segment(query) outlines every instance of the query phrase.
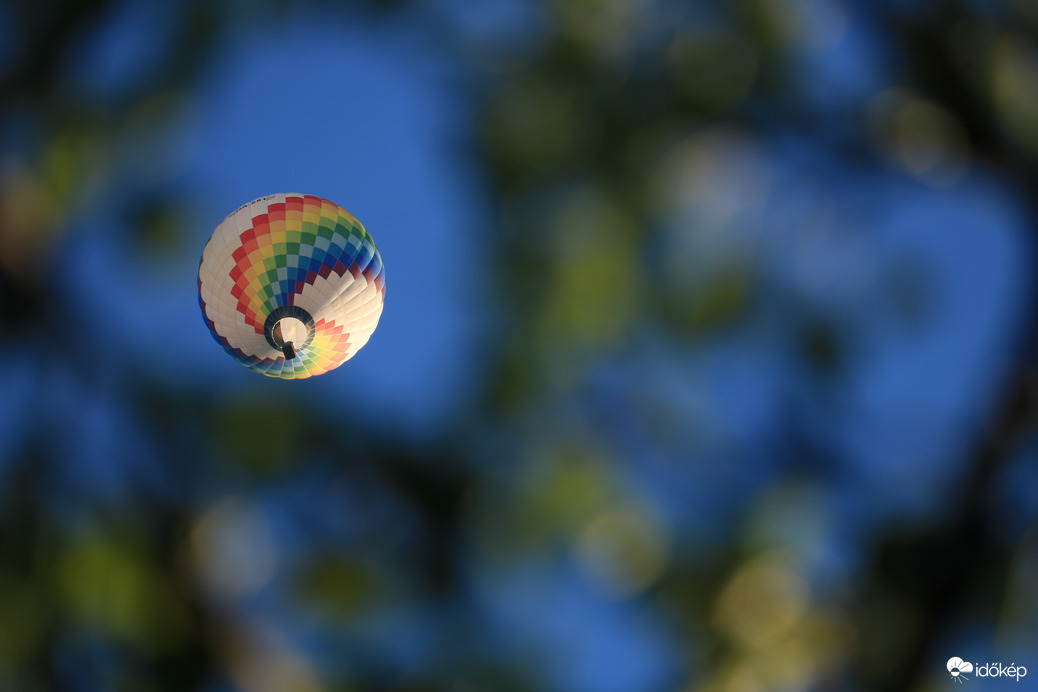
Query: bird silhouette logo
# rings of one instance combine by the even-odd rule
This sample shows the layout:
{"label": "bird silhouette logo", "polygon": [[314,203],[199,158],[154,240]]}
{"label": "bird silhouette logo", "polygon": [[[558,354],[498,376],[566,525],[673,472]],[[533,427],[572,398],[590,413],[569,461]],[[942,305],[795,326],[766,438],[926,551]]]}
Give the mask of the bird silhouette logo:
{"label": "bird silhouette logo", "polygon": [[947,662],[947,669],[952,679],[959,683],[970,680],[965,674],[973,672],[973,665],[969,662],[957,657],[952,657]]}

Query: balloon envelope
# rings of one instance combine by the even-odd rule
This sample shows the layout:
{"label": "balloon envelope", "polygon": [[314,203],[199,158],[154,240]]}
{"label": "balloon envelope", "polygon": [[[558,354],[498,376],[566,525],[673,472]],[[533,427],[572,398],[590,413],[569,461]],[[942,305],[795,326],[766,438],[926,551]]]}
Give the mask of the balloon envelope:
{"label": "balloon envelope", "polygon": [[255,371],[269,376],[293,379],[322,374],[342,364],[364,346],[377,326],[383,307],[385,289],[383,261],[375,243],[362,224],[341,206],[316,196],[288,193],[259,198],[234,211],[215,229],[201,256],[198,277],[199,300],[205,322],[218,343],[233,357]]}

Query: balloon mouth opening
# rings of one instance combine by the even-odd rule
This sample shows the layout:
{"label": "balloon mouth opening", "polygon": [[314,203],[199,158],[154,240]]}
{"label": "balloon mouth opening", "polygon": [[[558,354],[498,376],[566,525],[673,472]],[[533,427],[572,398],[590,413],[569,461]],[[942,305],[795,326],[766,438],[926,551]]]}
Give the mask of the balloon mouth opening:
{"label": "balloon mouth opening", "polygon": [[314,322],[311,316],[303,309],[293,306],[284,306],[277,309],[267,317],[264,330],[268,343],[283,354],[286,360],[290,360],[296,357],[298,351],[306,346],[312,341],[314,330]]}
{"label": "balloon mouth opening", "polygon": [[290,343],[302,343],[306,338],[308,334],[308,330],[305,324],[297,318],[291,317],[287,317],[278,321],[275,325],[273,331],[273,336],[275,341],[283,344]]}

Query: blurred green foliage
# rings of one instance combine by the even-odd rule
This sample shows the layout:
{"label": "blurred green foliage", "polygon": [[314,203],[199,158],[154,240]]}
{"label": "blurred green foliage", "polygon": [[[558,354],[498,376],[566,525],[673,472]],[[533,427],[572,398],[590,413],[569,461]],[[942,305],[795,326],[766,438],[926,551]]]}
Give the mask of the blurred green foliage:
{"label": "blurred green foliage", "polygon": [[[712,2],[545,0],[525,40],[469,35],[452,27],[449,3],[367,2],[368,20],[447,27],[440,41],[471,76],[472,142],[498,222],[488,234],[496,329],[477,398],[454,429],[429,443],[341,425],[304,405],[250,392],[205,398],[143,374],[117,389],[158,449],[161,482],[137,478],[125,495],[78,493],[43,425],[34,423],[13,457],[0,506],[0,688],[18,690],[420,690],[516,692],[553,689],[551,645],[505,631],[480,605],[479,581],[525,565],[575,565],[598,599],[643,605],[667,621],[677,672],[660,690],[928,689],[955,618],[1001,621],[1020,639],[1033,623],[1036,543],[994,540],[994,478],[1035,418],[1011,407],[1032,353],[1011,364],[1006,404],[992,413],[995,443],[979,425],[963,491],[915,528],[883,525],[847,548],[846,573],[827,577],[823,544],[834,522],[828,492],[841,465],[805,428],[796,400],[771,447],[780,462],[741,486],[738,468],[756,463],[716,431],[742,425],[702,391],[668,396],[671,377],[638,369],[642,349],[694,361],[733,334],[752,347],[781,340],[805,389],[844,381],[858,342],[853,316],[824,305],[825,288],[797,291],[768,273],[766,221],[782,212],[764,201],[785,182],[769,163],[768,136],[801,136],[850,169],[891,167],[927,186],[951,186],[974,165],[990,166],[1032,201],[1038,181],[1038,13],[1031,2],[968,3]],[[0,168],[0,303],[5,343],[19,329],[46,330],[62,308],[44,279],[77,213],[113,184],[116,169],[133,171],[142,189],[127,209],[137,250],[154,258],[179,247],[192,213],[142,161],[151,157],[176,165],[169,132],[190,113],[190,94],[230,30],[258,17],[273,21],[302,3],[169,3],[170,24],[155,57],[115,93],[95,93],[68,79],[69,65],[120,2],[55,1],[7,6],[16,38],[0,70],[0,122],[6,147]],[[890,43],[891,83],[830,113],[812,101],[805,53],[830,43],[855,20]],[[895,312],[909,323],[921,323],[934,301],[914,264],[889,280]],[[671,514],[639,479],[677,466],[695,469],[695,489],[674,489]],[[799,225],[805,238],[819,229],[832,199],[814,190]],[[296,632],[257,605],[278,588],[285,592]],[[275,535],[271,495],[284,492],[296,535]],[[956,536],[990,546],[982,569],[959,557]],[[70,386],[74,399],[103,386],[83,375]],[[623,436],[638,438],[644,454],[630,453]],[[396,666],[415,650],[411,669]],[[734,507],[710,504],[735,495]]]}

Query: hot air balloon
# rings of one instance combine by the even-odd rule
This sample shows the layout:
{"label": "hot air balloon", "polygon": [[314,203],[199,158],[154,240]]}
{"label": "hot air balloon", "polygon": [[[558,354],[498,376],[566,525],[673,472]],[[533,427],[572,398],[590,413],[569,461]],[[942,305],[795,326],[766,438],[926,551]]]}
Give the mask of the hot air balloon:
{"label": "hot air balloon", "polygon": [[310,195],[290,193],[261,197],[235,210],[215,229],[202,254],[198,275],[199,301],[205,322],[217,342],[239,362],[264,375],[289,379],[304,378],[327,373],[355,355],[368,342],[381,316],[385,294],[384,269],[379,250],[363,225],[347,211],[331,201]]}

